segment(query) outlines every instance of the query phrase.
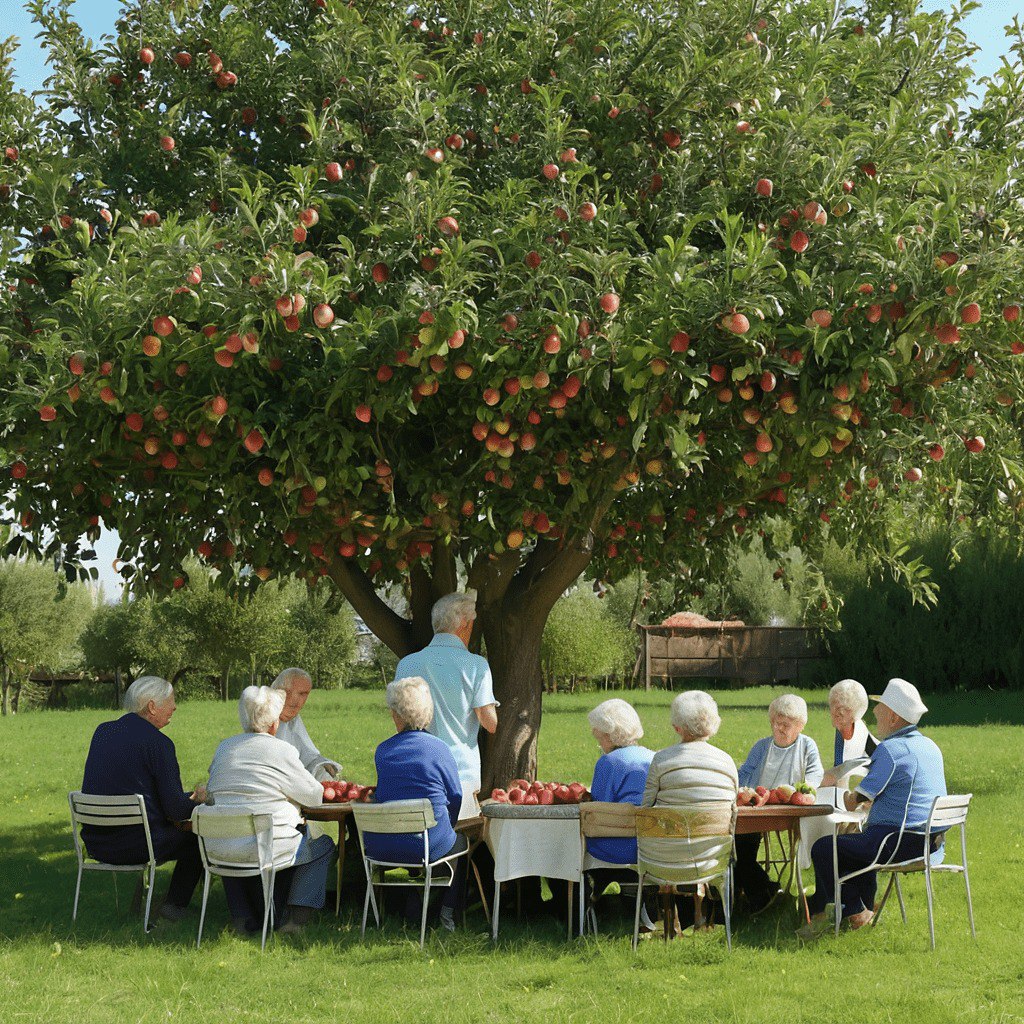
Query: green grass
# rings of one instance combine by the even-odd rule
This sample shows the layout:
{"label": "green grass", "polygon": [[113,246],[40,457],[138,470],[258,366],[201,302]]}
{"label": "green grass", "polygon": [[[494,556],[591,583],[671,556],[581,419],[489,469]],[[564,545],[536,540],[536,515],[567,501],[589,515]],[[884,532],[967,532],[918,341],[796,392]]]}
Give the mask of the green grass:
{"label": "green grass", "polygon": [[[632,955],[626,917],[604,912],[600,938],[568,943],[556,918],[518,923],[510,912],[504,917],[500,944],[492,948],[478,912],[455,937],[432,936],[424,953],[394,919],[360,943],[357,919],[325,915],[301,938],[277,940],[262,957],[258,945],[227,934],[223,891],[215,885],[203,948],[194,950],[198,905],[179,926],[162,922],[148,939],[125,907],[132,885],[122,878],[122,909],[114,912],[108,875],[86,875],[77,928],[69,921],[75,874],[65,793],[78,785],[92,729],[112,713],[86,710],[26,714],[0,723],[7,806],[0,827],[0,1021],[22,1022],[288,1021],[458,1022],[499,1020],[616,1021],[693,1017],[702,1021],[771,1022],[1024,1022],[1024,972],[1020,957],[1023,911],[1024,836],[1016,793],[1024,771],[1024,713],[1019,696],[934,697],[929,732],[944,750],[950,791],[974,793],[969,840],[979,942],[970,942],[961,882],[950,877],[936,880],[938,952],[929,953],[922,879],[908,879],[909,924],[904,928],[893,905],[879,928],[800,948],[793,937],[794,914],[789,906],[763,918],[739,921],[731,956],[720,934],[646,945]],[[390,732],[379,693],[316,693],[304,718],[323,749],[344,761],[349,778],[372,780],[372,748]],[[540,752],[542,777],[588,780],[597,751],[584,718],[600,694],[550,697],[545,706]],[[218,740],[238,730],[233,706],[195,702],[181,706],[170,727],[187,785],[202,778]],[[766,733],[767,688],[721,692],[721,745],[740,760],[753,740]],[[667,713],[670,694],[657,691],[634,697],[653,748],[672,742]],[[814,694],[809,730],[828,757],[832,736],[820,693]]]}

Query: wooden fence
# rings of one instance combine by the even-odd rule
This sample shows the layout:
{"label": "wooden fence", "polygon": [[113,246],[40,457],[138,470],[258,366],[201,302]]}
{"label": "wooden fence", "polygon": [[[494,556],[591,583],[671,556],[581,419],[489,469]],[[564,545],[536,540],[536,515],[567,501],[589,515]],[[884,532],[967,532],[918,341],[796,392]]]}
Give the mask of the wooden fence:
{"label": "wooden fence", "polygon": [[774,683],[785,680],[801,683],[810,682],[813,673],[824,657],[824,647],[820,631],[796,627],[690,627],[642,626],[645,689],[650,689],[652,680],[664,681],[686,678],[716,678],[737,680],[745,684]]}

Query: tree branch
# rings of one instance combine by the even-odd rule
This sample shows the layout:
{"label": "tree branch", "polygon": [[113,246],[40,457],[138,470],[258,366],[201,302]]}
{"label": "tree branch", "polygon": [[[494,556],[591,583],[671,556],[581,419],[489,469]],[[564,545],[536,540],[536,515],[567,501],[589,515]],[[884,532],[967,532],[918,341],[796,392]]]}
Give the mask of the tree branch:
{"label": "tree branch", "polygon": [[378,638],[401,658],[417,649],[414,645],[413,624],[399,615],[384,602],[376,592],[370,579],[360,567],[344,560],[338,560],[331,563],[328,575],[340,589],[355,611]]}
{"label": "tree branch", "polygon": [[421,649],[429,643],[433,633],[431,622],[431,610],[436,599],[434,581],[422,561],[416,561],[410,571],[410,607],[412,614],[411,631],[416,650]]}

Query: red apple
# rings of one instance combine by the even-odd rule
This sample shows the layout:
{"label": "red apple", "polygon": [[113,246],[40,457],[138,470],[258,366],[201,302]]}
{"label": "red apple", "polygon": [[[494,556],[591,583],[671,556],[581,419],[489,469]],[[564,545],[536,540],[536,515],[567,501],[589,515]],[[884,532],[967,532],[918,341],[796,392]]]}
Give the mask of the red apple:
{"label": "red apple", "polygon": [[789,241],[789,245],[792,250],[797,253],[803,253],[809,247],[809,236],[804,232],[799,230],[792,233]]}
{"label": "red apple", "polygon": [[618,311],[620,304],[620,300],[617,294],[609,292],[600,297],[599,304],[602,310],[607,314],[611,315]]}
{"label": "red apple", "polygon": [[445,216],[438,219],[436,225],[439,231],[447,237],[454,237],[460,233],[460,228],[456,219],[451,216]]}
{"label": "red apple", "polygon": [[772,181],[767,178],[760,178],[755,185],[755,190],[758,195],[767,198],[772,196],[774,187]]}
{"label": "red apple", "polygon": [[559,174],[559,167],[553,163],[548,163],[543,166],[542,171],[543,176],[548,180],[555,180]]}
{"label": "red apple", "polygon": [[1006,322],[1017,322],[1020,315],[1020,305],[1012,304],[1003,308],[1002,313],[1003,317]]}
{"label": "red apple", "polygon": [[929,456],[932,460],[937,462],[943,460],[945,452],[943,447],[941,444],[935,443],[929,447],[928,452]]}
{"label": "red apple", "polygon": [[166,337],[173,333],[175,329],[175,323],[173,319],[167,316],[158,316],[153,320],[152,325],[154,333],[162,337]]}
{"label": "red apple", "polygon": [[979,435],[970,437],[964,439],[964,444],[968,452],[973,453],[979,453],[985,449],[985,442],[983,437]]}
{"label": "red apple", "polygon": [[374,281],[379,284],[386,283],[390,277],[390,271],[386,263],[380,262],[374,265],[371,269],[371,274]]}
{"label": "red apple", "polygon": [[326,303],[322,303],[315,306],[313,310],[313,320],[317,327],[321,328],[325,328],[331,325],[335,319],[335,315],[331,306]]}
{"label": "red apple", "polygon": [[527,793],[523,798],[522,803],[534,806],[540,803],[540,797],[535,793]]}
{"label": "red apple", "polygon": [[326,163],[324,170],[324,174],[327,180],[332,183],[336,183],[342,180],[343,172],[341,164],[335,161]]}
{"label": "red apple", "polygon": [[981,316],[981,309],[979,304],[975,302],[971,302],[964,306],[961,311],[961,319],[964,324],[972,325],[980,322]]}
{"label": "red apple", "polygon": [[161,149],[166,152],[170,152],[174,150],[175,146],[175,141],[173,137],[169,136],[161,136],[159,143]]}

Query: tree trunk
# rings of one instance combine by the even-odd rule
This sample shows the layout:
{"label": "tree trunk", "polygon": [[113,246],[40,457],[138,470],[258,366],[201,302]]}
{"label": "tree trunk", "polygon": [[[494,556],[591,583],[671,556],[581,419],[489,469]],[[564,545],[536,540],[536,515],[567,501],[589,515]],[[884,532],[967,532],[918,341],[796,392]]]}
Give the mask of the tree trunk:
{"label": "tree trunk", "polygon": [[119,668],[114,668],[114,707],[119,708],[124,698],[124,679]]}
{"label": "tree trunk", "polygon": [[225,702],[228,700],[229,678],[229,669],[223,669],[221,673],[219,683],[221,700]]}
{"label": "tree trunk", "polygon": [[486,653],[494,681],[495,696],[500,705],[498,712],[498,729],[493,736],[481,734],[483,767],[481,793],[486,794],[496,786],[504,787],[514,778],[534,779],[537,772],[537,738],[541,722],[543,683],[540,657],[542,636],[548,612],[547,608],[528,605],[508,608],[503,601],[496,609],[483,608],[479,616],[486,645]]}
{"label": "tree trunk", "polygon": [[2,715],[6,716],[12,714],[13,710],[11,704],[11,675],[8,669],[4,668],[2,676]]}

